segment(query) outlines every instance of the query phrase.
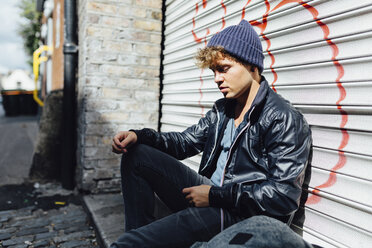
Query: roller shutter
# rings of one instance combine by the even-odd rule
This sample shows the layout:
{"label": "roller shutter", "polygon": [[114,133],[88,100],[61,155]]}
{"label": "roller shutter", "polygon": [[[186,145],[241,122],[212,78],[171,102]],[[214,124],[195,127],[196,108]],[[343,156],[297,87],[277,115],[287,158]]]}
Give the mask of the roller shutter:
{"label": "roller shutter", "polygon": [[[215,100],[222,97],[213,80],[211,71],[198,69],[194,64],[193,57],[197,49],[203,47],[213,34],[230,25],[237,24],[243,18],[251,22],[260,35],[265,53],[265,69],[263,73],[273,89],[289,100],[304,114],[312,129],[314,148],[313,169],[309,199],[306,205],[306,220],[304,230],[304,238],[313,243],[328,247],[371,247],[372,241],[372,152],[372,0],[316,0],[308,1],[282,0],[264,1],[260,0],[236,1],[199,1],[169,0],[166,3],[165,24],[165,37],[161,123],[161,131],[181,131],[193,124],[210,109]],[[200,161],[200,155],[183,161],[196,170]]]}

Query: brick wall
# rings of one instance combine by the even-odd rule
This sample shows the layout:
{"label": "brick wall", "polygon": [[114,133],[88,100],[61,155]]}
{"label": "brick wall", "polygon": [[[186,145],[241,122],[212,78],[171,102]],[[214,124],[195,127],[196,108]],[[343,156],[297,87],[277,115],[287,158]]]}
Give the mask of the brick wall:
{"label": "brick wall", "polygon": [[79,36],[78,101],[78,140],[77,163],[77,182],[79,188],[93,192],[115,191],[119,190],[120,182],[120,175],[119,168],[121,156],[113,154],[111,150],[112,137],[117,131],[135,128],[149,127],[157,129],[159,106],[159,75],[160,69],[162,0],[79,0],[78,4]]}

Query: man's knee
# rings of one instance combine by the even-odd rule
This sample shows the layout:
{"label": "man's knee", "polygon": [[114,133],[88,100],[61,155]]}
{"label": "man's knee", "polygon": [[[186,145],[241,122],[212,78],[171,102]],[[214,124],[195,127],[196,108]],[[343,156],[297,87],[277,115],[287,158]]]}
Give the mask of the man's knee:
{"label": "man's knee", "polygon": [[129,148],[128,147],[128,152],[123,154],[123,157],[140,157],[140,155],[147,153],[152,149],[155,149],[147,145],[143,144],[136,144]]}
{"label": "man's knee", "polygon": [[151,147],[143,144],[137,144],[127,150],[129,151],[128,152],[123,154],[122,156],[121,163],[121,169],[122,173],[127,170],[133,169],[137,167],[141,164],[141,161],[145,159],[145,155],[148,155],[151,149],[155,149]]}

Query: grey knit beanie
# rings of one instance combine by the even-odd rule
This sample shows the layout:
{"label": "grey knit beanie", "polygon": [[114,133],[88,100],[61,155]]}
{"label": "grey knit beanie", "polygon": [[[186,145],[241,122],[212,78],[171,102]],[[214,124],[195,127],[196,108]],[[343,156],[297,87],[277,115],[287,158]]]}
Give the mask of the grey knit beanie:
{"label": "grey knit beanie", "polygon": [[221,46],[229,53],[235,57],[243,61],[253,65],[257,66],[260,72],[264,71],[263,70],[263,59],[264,59],[261,42],[258,35],[248,21],[243,20],[237,25],[233,25],[226,28],[212,37],[208,43],[207,47],[217,46]]}

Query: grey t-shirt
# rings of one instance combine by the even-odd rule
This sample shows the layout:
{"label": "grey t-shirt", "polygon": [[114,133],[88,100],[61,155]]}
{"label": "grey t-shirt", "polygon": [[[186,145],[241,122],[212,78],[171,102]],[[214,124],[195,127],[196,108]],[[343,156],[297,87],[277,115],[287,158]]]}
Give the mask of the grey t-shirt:
{"label": "grey t-shirt", "polygon": [[231,118],[228,122],[222,139],[221,142],[222,150],[218,159],[216,169],[214,173],[212,174],[211,179],[212,183],[217,186],[221,186],[222,180],[222,176],[224,173],[224,166],[225,166],[229,150],[233,142],[235,135],[235,131],[234,118]]}

